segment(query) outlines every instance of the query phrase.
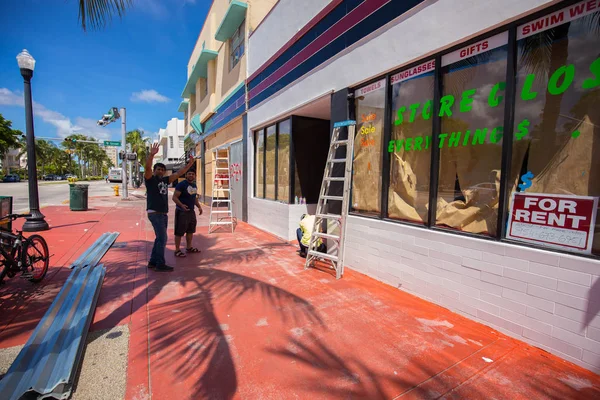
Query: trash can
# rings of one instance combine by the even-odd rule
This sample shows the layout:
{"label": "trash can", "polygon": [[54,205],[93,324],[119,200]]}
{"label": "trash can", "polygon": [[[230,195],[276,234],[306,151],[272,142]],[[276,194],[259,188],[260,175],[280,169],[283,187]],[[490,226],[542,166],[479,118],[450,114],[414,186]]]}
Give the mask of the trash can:
{"label": "trash can", "polygon": [[[13,210],[13,196],[0,196],[0,217],[4,217],[10,214],[12,214]],[[12,231],[12,221],[8,220],[0,222],[0,230]]]}
{"label": "trash can", "polygon": [[88,211],[88,184],[78,184],[70,183],[70,211]]}

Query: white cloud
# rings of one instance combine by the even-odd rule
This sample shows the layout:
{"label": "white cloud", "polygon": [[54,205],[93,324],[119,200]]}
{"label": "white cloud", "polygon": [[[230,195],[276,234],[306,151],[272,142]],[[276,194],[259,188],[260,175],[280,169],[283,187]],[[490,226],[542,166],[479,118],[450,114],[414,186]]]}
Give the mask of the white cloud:
{"label": "white cloud", "polygon": [[24,102],[22,94],[17,93],[10,90],[6,88],[0,88],[0,105],[3,105],[16,106],[14,105],[23,106]]}
{"label": "white cloud", "polygon": [[134,102],[144,102],[151,103],[156,102],[165,103],[170,101],[170,99],[163,95],[162,95],[153,89],[148,90],[142,90],[139,92],[133,92],[130,100]]}
{"label": "white cloud", "polygon": [[[59,112],[48,109],[44,105],[34,102],[34,117],[41,118],[44,122],[54,126],[58,137],[64,138],[75,132],[87,135],[101,140],[110,138],[110,131],[97,125],[97,121],[89,118],[77,117],[74,124],[70,118],[65,116]],[[24,107],[24,102],[22,93],[12,91],[6,88],[0,88],[0,105],[15,106]]]}

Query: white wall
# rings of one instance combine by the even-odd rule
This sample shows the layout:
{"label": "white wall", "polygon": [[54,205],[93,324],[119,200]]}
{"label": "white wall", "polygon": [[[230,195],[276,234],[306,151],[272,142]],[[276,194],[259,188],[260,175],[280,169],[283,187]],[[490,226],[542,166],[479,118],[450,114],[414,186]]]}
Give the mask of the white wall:
{"label": "white wall", "polygon": [[248,52],[247,71],[249,76],[257,70],[300,30],[304,26],[328,4],[331,0],[280,0],[249,38]]}
{"label": "white wall", "polygon": [[296,239],[296,231],[299,227],[301,214],[314,214],[316,209],[316,205],[290,205],[270,200],[249,198],[248,207],[248,223],[288,241]]}
{"label": "white wall", "polygon": [[[554,2],[546,0],[427,0],[410,13],[410,17],[402,16],[371,36],[370,40],[361,42],[326,65],[286,88],[268,100],[250,110],[248,114],[248,126],[251,127],[259,124],[330,90],[339,90],[369,79],[403,65],[417,60],[424,56],[459,43],[467,38],[479,34],[542,5]],[[279,27],[295,24],[295,18],[273,21],[274,17],[271,13],[256,32],[268,26],[270,33],[261,38],[266,42],[256,46],[257,41],[249,43],[249,54],[262,53],[259,47],[274,48],[279,39]],[[281,1],[286,4],[292,1]]]}
{"label": "white wall", "polygon": [[600,316],[597,312],[600,307],[600,261],[435,231],[394,223],[350,216],[346,228],[345,265],[391,285],[440,305],[539,347],[600,374]]}
{"label": "white wall", "polygon": [[[177,159],[183,155],[184,151],[183,147],[179,147],[179,136],[185,137],[185,121],[181,119],[173,118],[167,122],[166,133],[168,137],[166,145],[167,150],[166,152],[166,156],[163,160],[163,163],[168,163],[170,158]],[[171,140],[170,137],[173,137],[173,148],[171,148],[170,143]]]}
{"label": "white wall", "polygon": [[289,220],[288,205],[269,200],[257,199],[250,197],[248,203],[248,223],[259,228],[286,240],[289,240]]}

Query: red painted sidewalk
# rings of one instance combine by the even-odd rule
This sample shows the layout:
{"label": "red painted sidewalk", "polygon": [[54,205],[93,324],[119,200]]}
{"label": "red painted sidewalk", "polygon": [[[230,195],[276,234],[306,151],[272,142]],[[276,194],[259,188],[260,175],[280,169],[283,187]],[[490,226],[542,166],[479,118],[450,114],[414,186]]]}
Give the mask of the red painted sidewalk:
{"label": "red painted sidewalk", "polygon": [[130,323],[130,339],[127,399],[327,399],[350,398],[383,399],[403,398],[536,399],[583,399],[600,398],[599,376],[489,328],[348,269],[343,279],[336,281],[331,270],[303,270],[303,263],[291,245],[240,222],[235,233],[207,233],[207,215],[203,216],[194,244],[204,252],[176,260],[173,256],[172,218],[170,225],[167,261],[177,269],[171,273],[148,272],[146,265],[154,236],[144,212],[144,201],[138,200],[81,213],[69,212],[65,206],[43,209],[54,229],[44,233],[54,254],[48,278],[40,287],[14,278],[0,289],[0,348],[23,344],[68,276],[67,266],[105,231],[119,231],[118,246],[110,250],[103,260],[107,273],[91,330],[97,330]]}

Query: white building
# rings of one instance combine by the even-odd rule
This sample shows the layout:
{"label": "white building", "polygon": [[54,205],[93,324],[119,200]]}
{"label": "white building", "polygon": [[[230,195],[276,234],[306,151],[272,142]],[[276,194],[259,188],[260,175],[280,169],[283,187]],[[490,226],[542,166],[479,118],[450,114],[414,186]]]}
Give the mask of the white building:
{"label": "white building", "polygon": [[161,128],[159,131],[159,139],[163,149],[163,153],[162,162],[167,165],[176,163],[184,153],[185,124],[184,120],[175,118],[171,118],[167,123],[166,128]]}
{"label": "white building", "polygon": [[[26,155],[23,157],[19,157],[19,153],[21,152],[21,149],[10,149],[4,156],[1,161],[0,166],[3,171],[7,173],[15,169],[23,168],[26,166]],[[23,164],[23,158],[25,161]]]}
{"label": "white building", "polygon": [[[294,239],[300,213],[315,210],[333,122],[356,120],[351,204],[347,220],[345,264],[351,268],[471,318],[596,372],[600,371],[600,228],[596,217],[600,192],[600,109],[595,101],[600,79],[600,37],[590,21],[599,21],[599,1],[503,0],[426,0],[382,1],[280,0],[249,38],[246,147],[248,154],[248,222],[287,240]],[[296,196],[306,198],[309,206],[293,204]]]}
{"label": "white building", "polygon": [[115,167],[119,166],[118,153],[117,147],[111,146],[102,146],[104,147],[100,147],[106,152],[107,156],[112,162]]}

